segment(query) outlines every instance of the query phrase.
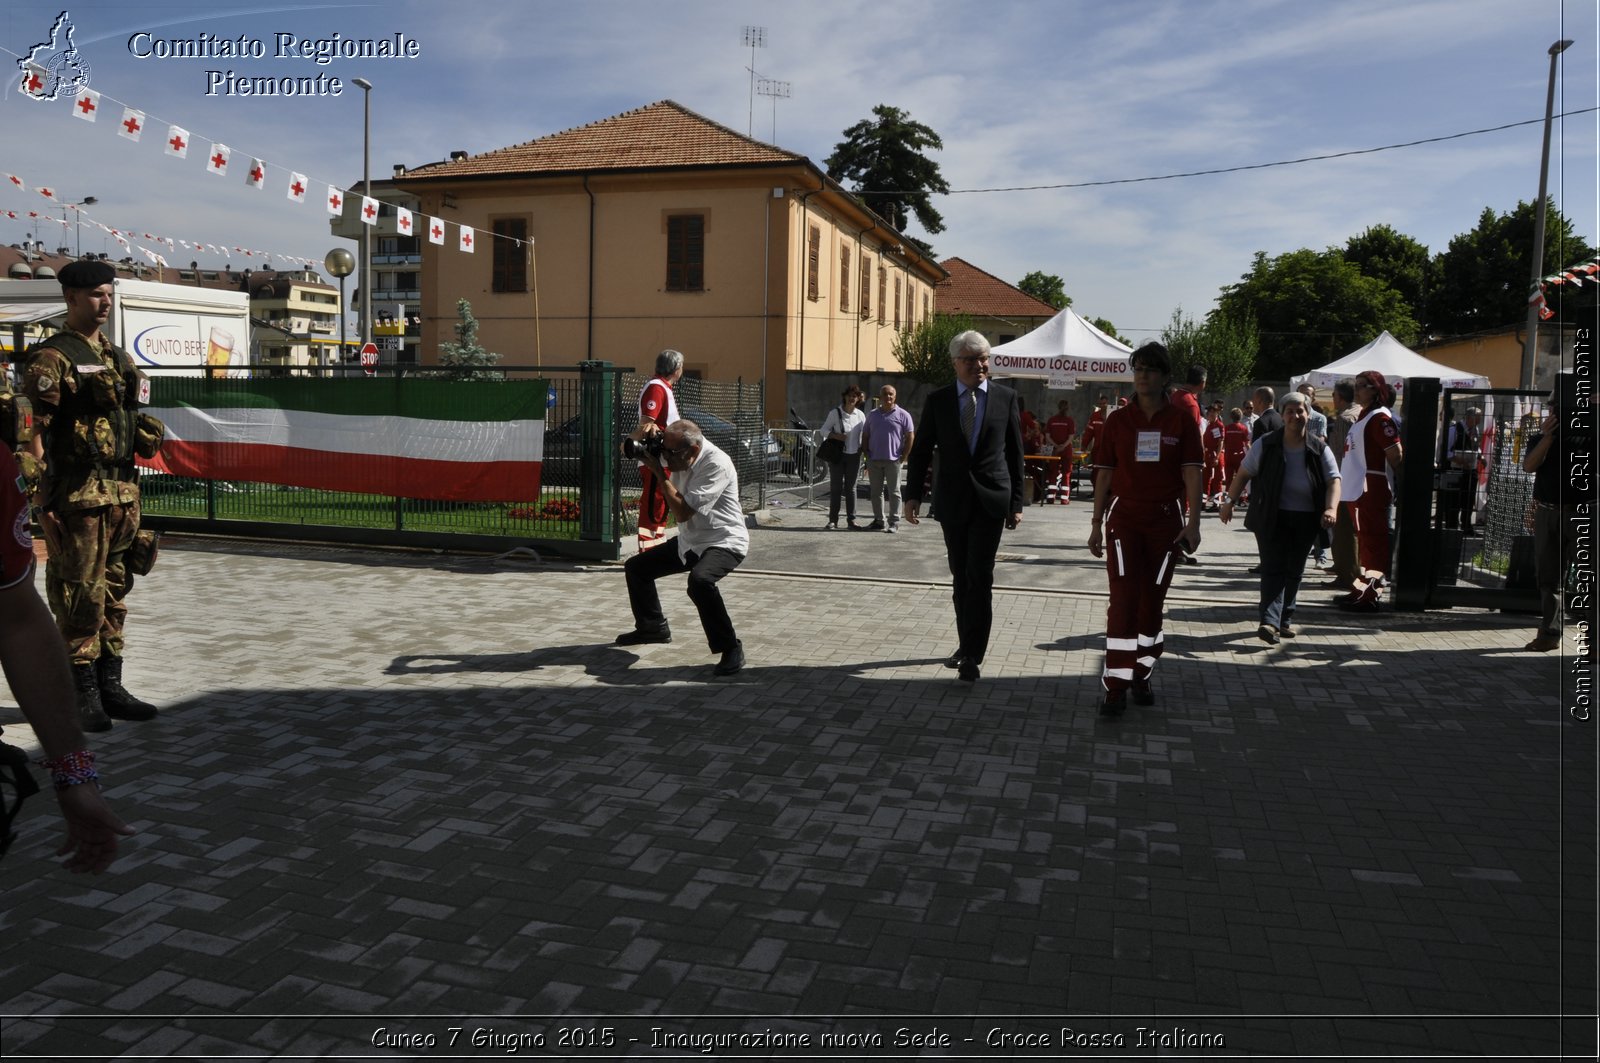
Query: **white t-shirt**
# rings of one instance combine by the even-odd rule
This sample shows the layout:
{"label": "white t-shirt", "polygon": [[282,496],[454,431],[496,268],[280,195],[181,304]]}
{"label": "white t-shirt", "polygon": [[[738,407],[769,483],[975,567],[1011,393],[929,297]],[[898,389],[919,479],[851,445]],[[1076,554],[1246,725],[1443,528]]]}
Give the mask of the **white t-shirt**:
{"label": "white t-shirt", "polygon": [[859,408],[844,413],[842,406],[837,406],[830,411],[820,431],[823,439],[836,432],[844,436],[844,448],[846,454],[854,454],[860,451],[862,433],[866,420],[866,414]]}
{"label": "white t-shirt", "polygon": [[694,514],[688,521],[680,523],[677,541],[680,560],[690,553],[700,555],[714,546],[726,549],[742,557],[748,553],[750,538],[739,496],[737,477],[733,463],[727,454],[707,440],[702,443],[698,457],[686,471],[673,471],[672,481]]}

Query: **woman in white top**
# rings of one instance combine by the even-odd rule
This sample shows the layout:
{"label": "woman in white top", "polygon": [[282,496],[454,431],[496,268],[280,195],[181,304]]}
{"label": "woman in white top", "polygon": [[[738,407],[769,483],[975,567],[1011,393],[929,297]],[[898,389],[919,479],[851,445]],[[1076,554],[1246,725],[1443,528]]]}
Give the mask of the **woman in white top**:
{"label": "woman in white top", "polygon": [[844,500],[849,530],[861,530],[855,521],[856,493],[855,487],[861,458],[860,452],[862,435],[866,420],[865,413],[859,409],[864,399],[864,391],[853,384],[842,392],[842,404],[830,411],[820,430],[825,439],[843,440],[844,452],[842,460],[830,464],[829,518],[825,530],[837,531],[841,499]]}

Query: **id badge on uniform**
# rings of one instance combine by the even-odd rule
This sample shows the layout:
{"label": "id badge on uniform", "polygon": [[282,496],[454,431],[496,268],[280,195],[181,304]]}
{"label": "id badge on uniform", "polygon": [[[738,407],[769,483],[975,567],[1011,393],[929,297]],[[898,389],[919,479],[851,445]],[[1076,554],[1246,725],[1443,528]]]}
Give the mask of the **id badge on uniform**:
{"label": "id badge on uniform", "polygon": [[1137,436],[1136,451],[1136,462],[1156,462],[1160,460],[1161,431],[1140,431]]}
{"label": "id badge on uniform", "polygon": [[146,406],[150,404],[151,392],[151,385],[150,380],[147,376],[140,374],[138,379],[137,398],[136,400],[139,405]]}

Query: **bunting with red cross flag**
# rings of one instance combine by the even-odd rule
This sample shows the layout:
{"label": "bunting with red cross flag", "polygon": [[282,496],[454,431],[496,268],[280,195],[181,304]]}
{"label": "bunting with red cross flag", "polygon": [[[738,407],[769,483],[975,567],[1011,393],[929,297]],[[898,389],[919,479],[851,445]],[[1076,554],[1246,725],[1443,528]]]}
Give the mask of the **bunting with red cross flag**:
{"label": "bunting with red cross flag", "polygon": [[413,236],[413,215],[410,210],[396,207],[396,225],[399,232],[405,236]]}
{"label": "bunting with red cross flag", "polygon": [[125,107],[123,118],[120,123],[119,136],[136,142],[140,140],[144,128],[145,116],[143,112],[130,107]]}
{"label": "bunting with red cross flag", "polygon": [[445,241],[445,233],[444,224],[440,219],[428,217],[427,229],[430,242],[437,245],[443,245]]}
{"label": "bunting with red cross flag", "polygon": [[470,253],[474,252],[474,230],[466,226],[461,226],[459,245],[459,249],[463,252]]}
{"label": "bunting with red cross flag", "polygon": [[189,145],[189,134],[187,130],[172,124],[169,128],[164,154],[179,158],[186,158]]}
{"label": "bunting with red cross flag", "polygon": [[231,155],[231,150],[227,145],[219,143],[213,143],[207,162],[207,171],[220,176],[225,175]]}
{"label": "bunting with red cross flag", "polygon": [[100,94],[93,90],[81,87],[71,109],[76,117],[91,122],[96,121],[99,109]]}
{"label": "bunting with red cross flag", "polygon": [[14,174],[7,173],[3,175],[5,180],[19,191],[27,191],[26,186],[23,180]]}
{"label": "bunting with red cross flag", "polygon": [[246,184],[259,190],[264,187],[265,170],[263,161],[257,158],[252,158],[252,163],[246,174]]}
{"label": "bunting with red cross flag", "polygon": [[45,198],[55,200],[55,193],[53,189],[46,186],[37,186],[36,191]]}
{"label": "bunting with red cross flag", "polygon": [[330,185],[328,191],[326,203],[328,212],[331,216],[338,217],[342,215],[344,204],[344,196],[342,191]]}
{"label": "bunting with red cross flag", "polygon": [[297,203],[302,203],[306,200],[307,184],[306,175],[291,172],[287,193],[287,199]]}
{"label": "bunting with red cross flag", "polygon": [[360,212],[360,219],[363,224],[369,225],[375,225],[379,210],[378,203],[374,198],[363,196]]}
{"label": "bunting with red cross flag", "polygon": [[25,67],[20,87],[24,94],[36,99],[44,99],[46,95],[46,85],[49,77],[48,72],[45,68],[34,63],[28,62]]}

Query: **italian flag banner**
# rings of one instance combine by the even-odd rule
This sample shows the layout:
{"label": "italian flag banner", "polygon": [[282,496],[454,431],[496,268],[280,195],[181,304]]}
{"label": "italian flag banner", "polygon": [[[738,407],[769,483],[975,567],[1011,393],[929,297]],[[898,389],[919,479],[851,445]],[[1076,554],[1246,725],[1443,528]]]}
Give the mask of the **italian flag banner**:
{"label": "italian flag banner", "polygon": [[165,422],[167,437],[157,458],[141,464],[158,471],[192,478],[268,483],[407,498],[451,501],[526,502],[538,499],[549,380],[461,381],[416,379],[244,380],[160,376],[152,380],[152,403],[147,412]]}

